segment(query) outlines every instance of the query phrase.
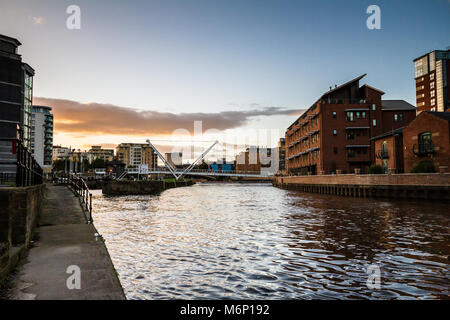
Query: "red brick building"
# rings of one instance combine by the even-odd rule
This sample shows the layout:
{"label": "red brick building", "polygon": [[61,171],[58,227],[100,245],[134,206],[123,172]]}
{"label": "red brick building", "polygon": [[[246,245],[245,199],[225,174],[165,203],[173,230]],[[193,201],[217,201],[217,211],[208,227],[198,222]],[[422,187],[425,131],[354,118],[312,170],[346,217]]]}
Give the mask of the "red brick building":
{"label": "red brick building", "polygon": [[325,93],[286,130],[286,168],[287,174],[329,174],[340,170],[344,173],[351,173],[357,168],[365,173],[370,165],[375,162],[374,142],[370,139],[387,131],[396,129],[404,126],[415,117],[416,109],[405,101],[393,100],[382,101],[383,92],[368,85],[359,86],[359,82],[365,74],[337,87]]}
{"label": "red brick building", "polygon": [[423,111],[435,111],[442,112],[450,110],[450,87],[448,83],[450,71],[450,50],[436,50],[414,59],[415,71],[416,93],[416,99],[418,111],[419,113]]}
{"label": "red brick building", "polygon": [[422,161],[427,160],[433,161],[437,171],[439,166],[450,166],[450,112],[430,112],[426,111],[419,114],[416,119],[411,122],[403,131],[404,159],[404,171],[409,173],[414,166]]}
{"label": "red brick building", "polygon": [[376,164],[382,166],[384,173],[388,173],[389,168],[396,173],[404,173],[403,142],[403,128],[400,128],[393,130],[371,139],[374,141],[375,161]]}

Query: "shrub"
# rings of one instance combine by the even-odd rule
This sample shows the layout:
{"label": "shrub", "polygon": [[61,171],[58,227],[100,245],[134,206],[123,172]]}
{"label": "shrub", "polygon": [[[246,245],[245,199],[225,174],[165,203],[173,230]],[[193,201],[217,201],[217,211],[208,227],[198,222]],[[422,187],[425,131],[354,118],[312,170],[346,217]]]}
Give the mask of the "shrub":
{"label": "shrub", "polygon": [[383,174],[383,169],[381,165],[371,165],[368,170],[368,174]]}
{"label": "shrub", "polygon": [[435,173],[436,171],[435,165],[433,161],[429,160],[424,160],[413,166],[411,173]]}

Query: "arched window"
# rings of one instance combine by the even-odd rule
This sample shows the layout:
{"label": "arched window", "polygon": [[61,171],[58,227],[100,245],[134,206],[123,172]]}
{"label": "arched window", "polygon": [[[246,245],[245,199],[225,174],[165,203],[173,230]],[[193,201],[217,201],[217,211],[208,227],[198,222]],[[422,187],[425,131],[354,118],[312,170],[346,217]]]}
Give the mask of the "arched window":
{"label": "arched window", "polygon": [[432,152],[433,150],[432,137],[432,133],[430,132],[424,132],[420,134],[419,134],[418,138],[419,148],[419,152],[421,153],[425,153]]}
{"label": "arched window", "polygon": [[387,141],[383,141],[381,148],[382,156],[384,158],[388,156],[388,145]]}

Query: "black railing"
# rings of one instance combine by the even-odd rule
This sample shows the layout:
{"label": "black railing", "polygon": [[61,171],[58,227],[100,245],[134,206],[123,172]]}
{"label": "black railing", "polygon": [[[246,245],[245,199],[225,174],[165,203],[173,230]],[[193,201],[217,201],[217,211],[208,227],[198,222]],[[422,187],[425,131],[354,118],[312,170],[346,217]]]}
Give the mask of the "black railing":
{"label": "black railing", "polygon": [[381,149],[376,151],[376,157],[379,159],[387,159],[389,158],[388,151],[384,149]]}
{"label": "black railing", "polygon": [[419,142],[418,145],[414,144],[413,147],[413,153],[420,156],[431,154],[435,153],[434,152],[434,147],[432,141],[426,141],[422,142]]}
{"label": "black railing", "polygon": [[21,187],[31,186],[41,184],[43,183],[43,170],[34,158],[31,152],[25,147],[20,139],[14,138],[0,138],[0,184]]}
{"label": "black railing", "polygon": [[63,182],[67,183],[67,185],[74,193],[80,200],[87,222],[91,224],[93,223],[92,212],[92,194],[89,189],[84,179],[75,175],[70,174],[67,178],[63,178]]}

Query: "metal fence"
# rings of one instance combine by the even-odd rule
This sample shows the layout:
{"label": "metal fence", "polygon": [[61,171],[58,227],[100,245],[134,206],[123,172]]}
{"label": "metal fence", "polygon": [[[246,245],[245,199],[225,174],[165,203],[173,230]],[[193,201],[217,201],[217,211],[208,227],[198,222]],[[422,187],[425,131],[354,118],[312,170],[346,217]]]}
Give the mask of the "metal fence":
{"label": "metal fence", "polygon": [[80,200],[85,213],[86,219],[88,223],[93,223],[92,212],[92,194],[89,189],[84,179],[75,175],[70,174],[67,178],[63,178],[63,182],[67,184],[67,185],[75,194]]}
{"label": "metal fence", "polygon": [[43,183],[43,170],[34,158],[31,152],[25,147],[20,139],[14,138],[0,138],[0,185],[7,186],[23,187],[37,185]]}

